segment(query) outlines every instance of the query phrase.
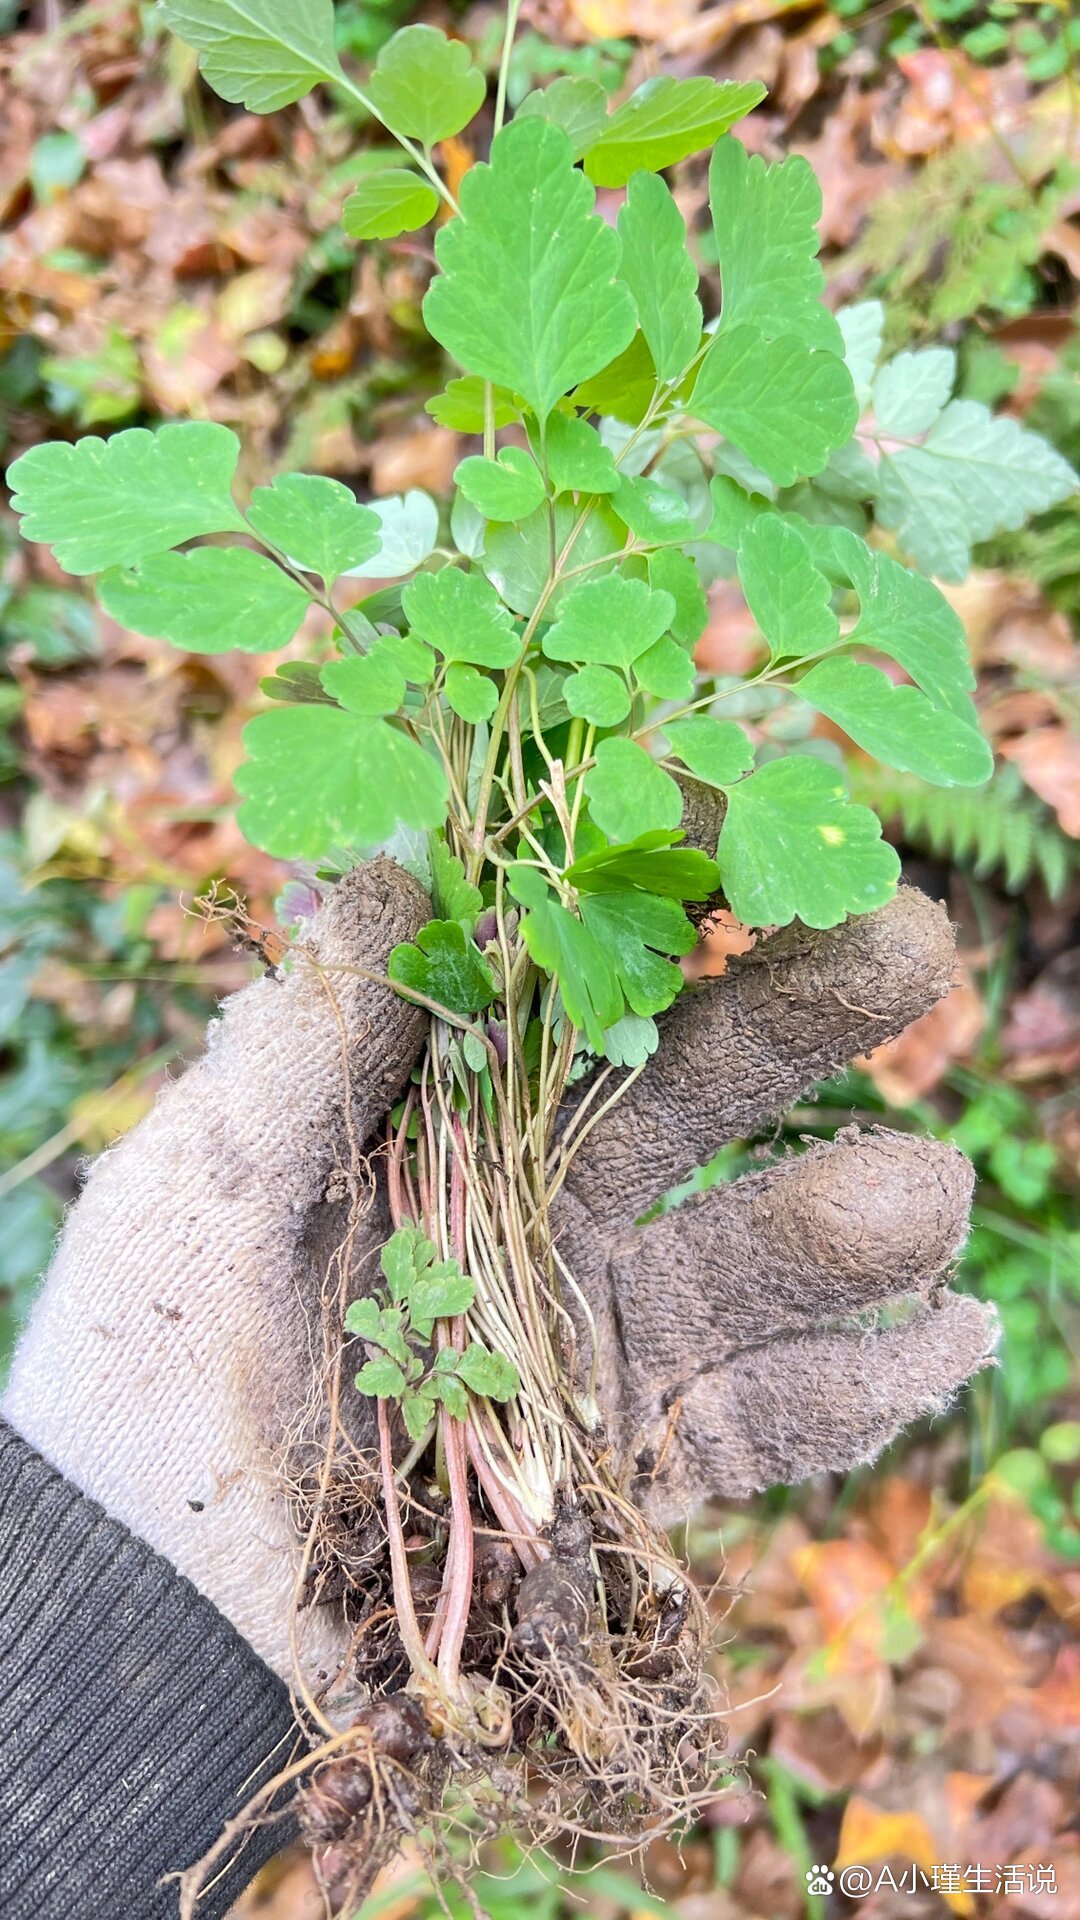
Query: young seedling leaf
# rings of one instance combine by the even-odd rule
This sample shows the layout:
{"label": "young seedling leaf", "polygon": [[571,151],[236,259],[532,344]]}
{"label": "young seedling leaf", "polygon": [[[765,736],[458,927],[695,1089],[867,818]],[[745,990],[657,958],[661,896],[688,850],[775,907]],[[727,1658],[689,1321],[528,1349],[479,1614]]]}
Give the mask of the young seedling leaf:
{"label": "young seedling leaf", "polygon": [[623,249],[619,274],[634,298],[639,324],[649,346],[659,379],[668,383],[679,379],[698,349],[702,331],[702,310],[697,295],[698,271],[688,251],[684,220],[666,184],[654,174],[640,172],[632,176],[617,226]]}
{"label": "young seedling leaf", "polygon": [[392,132],[419,140],[425,149],[460,132],[477,113],[485,98],[486,84],[482,73],[474,66],[468,47],[460,40],[451,40],[437,28],[421,24],[400,28],[381,49],[365,89],[380,118]]}
{"label": "young seedling leaf", "polygon": [[625,669],[661,637],[674,616],[674,602],[669,594],[654,591],[646,583],[615,573],[576,583],[563,600],[559,616],[543,637],[543,650],[548,659],[582,665],[602,665]]}
{"label": "young seedling leaf", "polygon": [[150,555],[136,567],[110,569],[100,579],[97,592],[104,608],[120,625],[197,653],[218,653],[233,649],[262,653],[285,645],[294,637],[311,603],[307,592],[268,558],[241,547],[201,547],[186,553],[169,552]]}
{"label": "young seedling leaf", "polygon": [[595,765],[583,778],[593,820],[612,841],[627,842],[640,832],[677,828],[682,818],[682,795],[677,783],[640,746],[630,740],[617,738],[601,741],[596,748]]}
{"label": "young seedling leaf", "polygon": [[447,659],[492,668],[506,668],[514,663],[521,648],[509,614],[491,585],[480,573],[470,573],[451,565],[431,573],[420,574],[407,585],[402,596],[404,610],[414,632]]}
{"label": "young seedling leaf", "polygon": [[556,493],[567,491],[600,494],[613,494],[619,483],[619,475],[611,452],[591,425],[577,416],[555,411],[548,419],[546,429],[546,454],[550,481]]}
{"label": "young seedling leaf", "polygon": [[631,703],[630,693],[624,678],[607,666],[590,665],[568,676],[562,689],[569,713],[599,727],[610,727],[618,724],[629,715]]}
{"label": "young seedling leaf", "polygon": [[851,378],[843,361],[829,353],[812,351],[794,336],[782,336],[765,343],[754,327],[742,326],[718,334],[703,361],[690,404],[695,415],[726,437],[779,486],[821,472],[832,450],[844,443],[854,430],[858,415]]}
{"label": "young seedling leaf", "polygon": [[346,199],[342,211],[342,225],[347,235],[358,240],[388,239],[427,226],[438,211],[439,197],[434,188],[418,174],[406,168],[383,168],[370,173]]}
{"label": "young seedling leaf", "polygon": [[729,788],[717,857],[725,893],[734,915],[749,926],[785,925],[797,917],[810,927],[825,928],[838,924],[848,915],[872,911],[892,897],[899,873],[899,860],[893,848],[881,840],[881,824],[869,809],[849,802],[840,774],[822,761],[802,754],[773,761]]}
{"label": "young seedling leaf", "polygon": [[364,1339],[370,1344],[380,1347],[403,1367],[409,1364],[409,1351],[403,1334],[404,1316],[399,1307],[382,1307],[374,1298],[365,1298],[352,1303],[346,1313],[345,1330]]}
{"label": "young seedling leaf", "polygon": [[406,1377],[400,1366],[387,1356],[368,1360],[355,1376],[355,1385],[360,1392],[376,1398],[397,1399],[405,1392]]}
{"label": "young seedling leaf", "polygon": [[606,1030],[604,1037],[604,1054],[613,1065],[629,1068],[643,1067],[659,1047],[659,1031],[652,1017],[627,1013],[612,1027]]}
{"label": "young seedling leaf", "polygon": [[444,684],[446,697],[453,711],[469,723],[474,725],[491,718],[497,708],[499,696],[498,688],[493,680],[474,666],[455,662],[448,667]]}
{"label": "young seedling leaf", "polygon": [[390,978],[463,1016],[479,1012],[493,1001],[495,989],[491,971],[458,920],[443,921],[433,920],[420,930],[414,943],[399,944],[391,953],[388,968]]}
{"label": "young seedling leaf", "polygon": [[437,1259],[437,1249],[420,1227],[404,1224],[393,1233],[380,1253],[380,1267],[387,1281],[393,1300],[400,1302],[407,1301],[416,1277]]}
{"label": "young seedling leaf", "polygon": [[762,100],[767,90],[759,83],[718,82],[707,78],[681,79],[663,75],[646,81],[608,121],[603,134],[585,153],[585,171],[599,187],[624,186],[638,169],[657,172],[712,144]]}
{"label": "young seedling leaf", "polygon": [[584,1030],[592,1047],[598,1053],[603,1051],[604,1031],[622,1016],[624,999],[610,957],[580,920],[552,897],[543,876],[536,870],[518,863],[508,870],[508,884],[513,897],[527,909],[521,923],[521,937],[536,964],[557,980],[566,1016],[574,1026]]}
{"label": "young seedling leaf", "polygon": [[722,287],[722,331],[750,325],[769,341],[782,335],[797,338],[805,345],[843,354],[843,337],[834,315],[821,303],[825,277],[817,258],[820,242],[817,226],[822,210],[821,186],[807,160],[795,154],[772,166],[732,139],[717,144],[710,163],[709,190]]}
{"label": "young seedling leaf", "polygon": [[941,786],[981,786],[993,773],[993,753],[979,729],[973,708],[970,723],[950,710],[934,706],[924,693],[911,685],[895,685],[877,666],[845,658],[823,660],[798,682],[798,695],[828,717],[865,750],[886,764]]}
{"label": "young seedling leaf", "polygon": [[225,100],[241,104],[254,113],[271,113],[300,99],[321,81],[344,79],[335,49],[333,0],[248,0],[163,0],[162,13],[167,26],[200,54],[199,66],[208,84]]}
{"label": "young seedling leaf", "polygon": [[88,435],[74,443],[43,441],[14,461],[6,474],[14,510],[23,516],[22,532],[27,539],[50,544],[60,565],[69,573],[83,574],[131,564],[203,534],[246,531],[230,492],[239,452],[239,441],[228,428],[209,422],[170,423],[153,432],[138,427],[114,434],[107,440]]}
{"label": "young seedling leaf", "polygon": [[703,714],[668,723],[664,728],[671,756],[680,761],[697,778],[719,787],[727,787],[753,766],[754,750],[751,741],[736,723]]}
{"label": "young seedling leaf", "polygon": [[368,655],[343,658],[326,664],[321,671],[322,686],[348,711],[366,716],[388,716],[397,712],[404,698],[406,679],[392,649],[380,640]]}
{"label": "young seedling leaf", "polygon": [[428,1432],[435,1417],[435,1400],[441,1396],[436,1390],[432,1381],[424,1381],[419,1388],[406,1392],[401,1403],[401,1413],[408,1437],[418,1445]]}
{"label": "young seedling leaf", "polygon": [[334,708],[306,704],[258,714],[243,731],[248,758],[236,775],[235,785],[244,798],[237,818],[251,843],[284,859],[317,860],[334,846],[372,847],[387,839],[399,824],[426,830],[443,823],[448,795],[444,769],[405,731],[385,719],[367,718]]}
{"label": "young seedling leaf", "polygon": [[346,486],[327,477],[294,473],[279,476],[270,486],[256,487],[246,516],[257,534],[300,569],[320,575],[329,585],[340,574],[370,559],[379,552],[381,529],[377,514],[358,503]]}
{"label": "young seedling leaf", "polygon": [[679,901],[704,902],[719,887],[719,872],[715,861],[696,849],[679,847],[671,844],[682,836],[678,833],[655,831],[620,845],[608,846],[583,856],[567,869],[564,877],[580,894],[640,891]]}
{"label": "young seedling leaf", "polygon": [[456,1374],[472,1392],[481,1397],[501,1402],[506,1401],[520,1390],[520,1380],[516,1367],[508,1358],[500,1353],[490,1351],[477,1343],[472,1343],[461,1355],[457,1363]]}
{"label": "young seedling leaf", "polygon": [[839,641],[839,621],[831,605],[833,589],[829,580],[816,568],[804,540],[796,529],[776,514],[763,513],[756,516],[745,528],[738,545],[738,574],[748,605],[774,659],[815,653]]}
{"label": "young seedling leaf", "polygon": [[472,455],[460,463],[453,475],[457,486],[486,519],[507,522],[525,518],[542,504],[546,492],[542,475],[525,449],[509,447],[501,450],[495,460]]}
{"label": "young seedling leaf", "polygon": [[492,145],[490,162],[471,167],[460,187],[461,216],[445,225],[435,245],[441,271],[424,298],[424,314],[430,332],[465,369],[520,393],[540,418],[546,417],[560,397],[609,363],[632,339],[635,321],[631,295],[617,282],[618,238],[592,210],[594,195],[584,176],[573,166],[570,144],[562,130],[541,118],[525,118],[503,129]]}
{"label": "young seedling leaf", "polygon": [[526,96],[517,109],[516,118],[538,116],[552,122],[567,135],[574,160],[578,160],[600,135],[607,121],[607,97],[600,83],[587,77],[560,76],[543,88],[536,88]]}
{"label": "young seedling leaf", "polygon": [[913,437],[926,433],[941,413],[951,394],[956,376],[956,354],[948,348],[929,348],[917,351],[900,353],[879,370],[873,381],[871,399],[877,431],[888,436]]}
{"label": "young seedling leaf", "polygon": [[409,1295],[409,1316],[411,1325],[423,1340],[430,1339],[435,1319],[450,1318],[466,1311],[472,1304],[475,1297],[475,1285],[471,1278],[464,1274],[456,1261],[447,1261],[434,1264],[416,1278]]}

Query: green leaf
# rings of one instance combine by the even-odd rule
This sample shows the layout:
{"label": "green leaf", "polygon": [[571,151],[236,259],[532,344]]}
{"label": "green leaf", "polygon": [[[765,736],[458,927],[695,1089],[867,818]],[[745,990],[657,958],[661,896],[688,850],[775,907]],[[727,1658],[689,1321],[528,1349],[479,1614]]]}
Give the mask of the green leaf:
{"label": "green leaf", "polygon": [[380,657],[394,662],[408,683],[421,687],[429,685],[435,677],[436,661],[433,652],[412,634],[389,633],[380,637],[371,651]]}
{"label": "green leaf", "polygon": [[680,378],[699,347],[703,323],[701,306],[697,296],[698,271],[688,251],[685,222],[666,184],[654,174],[636,173],[630,180],[627,197],[617,223],[622,246],[620,276],[634,297],[639,324],[650,349],[658,377],[666,383]]}
{"label": "green leaf", "polygon": [[558,399],[604,366],[630,342],[634,331],[634,307],[627,290],[616,281],[618,237],[592,211],[594,195],[583,175],[574,168],[567,135],[543,119],[527,118],[502,129],[492,146],[490,163],[473,166],[460,189],[461,216],[445,225],[435,245],[441,271],[424,298],[424,315],[430,332],[465,369],[519,392],[540,418],[548,416]]}
{"label": "green leaf", "polygon": [[636,426],[640,424],[655,396],[657,381],[652,357],[643,333],[639,329],[628,346],[597,374],[584,381],[572,396],[575,404],[589,412],[612,416],[625,423]]}
{"label": "green leaf", "polygon": [[596,748],[595,765],[583,778],[593,820],[609,838],[622,843],[638,834],[652,830],[678,828],[682,815],[682,794],[676,782],[640,746],[630,740],[617,738],[601,741]]}
{"label": "green leaf", "polygon": [[604,1029],[615,1024],[623,1013],[623,997],[608,955],[580,920],[552,898],[542,873],[517,862],[508,869],[508,886],[514,898],[528,910],[521,921],[521,938],[536,964],[557,980],[566,1015],[572,1025],[585,1031],[595,1052],[603,1052]]}
{"label": "green leaf", "polygon": [[945,707],[970,723],[975,718],[969,692],[976,686],[965,630],[958,615],[934,584],[886,555],[873,551],[854,535],[846,534],[839,549],[847,560],[847,575],[860,597],[860,618],[848,641],[879,651],[896,660],[937,706]]}
{"label": "green leaf", "polygon": [[465,880],[463,862],[450,852],[442,835],[432,835],[430,846],[433,897],[439,918],[467,923],[470,930],[482,909],[482,896],[480,889]]}
{"label": "green leaf", "polygon": [[627,1013],[604,1033],[604,1051],[611,1064],[629,1068],[644,1066],[659,1047],[659,1034],[655,1021],[650,1017]]}
{"label": "green leaf", "polygon": [[879,300],[867,300],[841,308],[836,316],[844,341],[844,357],[851,373],[860,409],[869,403],[875,370],[881,353],[884,328],[884,308]]}
{"label": "green leaf", "polygon": [[381,1307],[375,1299],[369,1297],[353,1302],[347,1310],[344,1323],[346,1331],[382,1348],[403,1367],[408,1364],[410,1356],[403,1334],[404,1317],[400,1309]]}
{"label": "green leaf", "polygon": [[390,1358],[369,1359],[355,1376],[355,1385],[359,1391],[370,1396],[385,1399],[397,1399],[403,1394],[406,1386],[405,1375],[400,1366]]}
{"label": "green leaf", "polygon": [[628,477],[622,475],[612,500],[615,510],[630,528],[639,542],[645,545],[681,544],[694,538],[695,532],[684,498],[650,476]]}
{"label": "green leaf", "polygon": [[435,1319],[450,1318],[466,1311],[472,1304],[475,1297],[475,1285],[471,1278],[464,1274],[456,1261],[435,1263],[417,1277],[408,1294],[410,1323],[423,1340],[430,1339]]}
{"label": "green leaf", "polygon": [[612,187],[624,186],[638,169],[657,172],[712,144],[764,98],[766,90],[760,83],[719,82],[706,78],[680,79],[664,75],[645,82],[609,120],[601,137],[585,154],[585,171],[598,186]]}
{"label": "green leaf", "polygon": [[382,1310],[374,1298],[366,1297],[352,1302],[347,1309],[344,1322],[346,1331],[377,1343],[379,1336]]}
{"label": "green leaf", "polygon": [[670,637],[665,636],[635,660],[633,667],[635,680],[641,688],[661,700],[686,700],[692,693],[695,681],[695,670],[693,660],[686,650]]}
{"label": "green leaf", "polygon": [[451,707],[461,718],[474,725],[491,718],[498,705],[499,694],[497,686],[490,677],[468,664],[452,663],[448,668],[445,679],[445,693]]}
{"label": "green leaf", "polygon": [[782,336],[765,344],[754,328],[744,326],[718,333],[702,364],[691,402],[693,412],[708,425],[726,436],[776,483],[784,487],[824,469],[830,452],[848,440],[857,423],[858,413],[851,378],[843,361],[828,353],[811,351],[794,336]]}
{"label": "green leaf", "polygon": [[719,886],[719,874],[715,861],[696,849],[672,845],[682,834],[660,831],[642,835],[630,842],[603,848],[582,857],[566,870],[565,879],[581,893],[640,891],[680,901],[706,901]]}
{"label": "green leaf", "polygon": [[482,106],[487,91],[484,77],[472,62],[468,47],[462,41],[448,39],[440,30],[423,24],[407,26],[394,33],[381,49],[365,90],[381,120],[395,133],[419,140],[427,148],[460,132]]}
{"label": "green leaf", "polygon": [[[439,424],[456,431],[466,433],[481,433],[485,424],[485,381],[478,376],[466,375],[450,380],[441,394],[435,396],[425,404],[425,409]],[[493,385],[494,426],[499,429],[520,418],[520,410],[513,395],[503,388]]]}
{"label": "green leaf", "polygon": [[606,666],[590,665],[567,677],[562,690],[570,714],[584,719],[594,726],[607,727],[616,725],[628,716],[631,704],[630,694],[624,678]]}
{"label": "green leaf", "polygon": [[399,1302],[407,1300],[416,1277],[437,1260],[437,1249],[420,1227],[410,1224],[397,1228],[383,1248],[380,1255],[380,1266],[394,1299]]}
{"label": "green leaf", "polygon": [[817,259],[820,242],[817,226],[822,210],[821,189],[811,166],[802,156],[793,155],[771,166],[732,139],[718,143],[710,163],[709,190],[722,287],[722,332],[749,325],[769,340],[793,336],[805,345],[843,354],[843,337],[834,315],[821,303],[825,275]]}
{"label": "green leaf", "polygon": [[871,399],[877,431],[890,436],[913,437],[925,433],[941,413],[952,391],[956,375],[956,355],[950,348],[929,348],[918,351],[900,353],[880,369],[873,381]]}
{"label": "green leaf", "polygon": [[374,515],[380,526],[380,545],[375,557],[348,570],[350,577],[392,580],[410,574],[430,556],[438,542],[439,516],[436,502],[421,489],[412,489],[403,496],[389,496],[372,502],[365,510]]}
{"label": "green leaf", "polygon": [[242,104],[253,113],[269,113],[297,101],[322,80],[342,80],[343,76],[335,49],[333,0],[255,0],[164,0],[162,12],[166,25],[200,54],[199,66],[209,85],[225,100]]}
{"label": "green leaf", "polygon": [[601,132],[607,120],[607,96],[599,82],[585,77],[561,76],[543,88],[534,89],[522,101],[516,112],[516,118],[538,116],[552,122],[567,135],[575,161],[579,159]]}
{"label": "green leaf", "polygon": [[494,460],[472,455],[459,463],[453,479],[467,499],[489,520],[508,522],[522,519],[536,510],[544,502],[546,492],[543,477],[534,461],[523,448],[508,447],[502,449]]}
{"label": "green leaf", "polygon": [[77,575],[130,564],[201,535],[246,529],[230,493],[240,445],[231,430],[208,421],[167,424],[153,433],[139,427],[114,434],[107,440],[87,435],[75,443],[43,442],[31,448],[10,466],[7,476],[14,510],[23,516],[22,532],[26,539],[50,544],[62,568]]}
{"label": "green leaf", "polygon": [[546,453],[549,478],[556,493],[567,491],[609,495],[616,490],[620,477],[611,452],[591,425],[581,418],[556,411],[550,415],[546,427]]}
{"label": "green leaf", "polygon": [[416,942],[397,945],[389,957],[388,972],[391,979],[462,1015],[479,1012],[492,1002],[495,992],[494,981],[490,969],[458,920],[443,921],[432,920],[418,932]]}
{"label": "green leaf", "polygon": [[899,541],[924,572],[952,581],[962,580],[968,571],[971,545],[1001,532],[1018,530],[1030,516],[1061,502],[1074,491],[1078,480],[1071,467],[1052,446],[1008,417],[995,417],[977,401],[953,400],[940,413],[921,446],[902,447],[884,454],[879,468],[880,490],[877,517],[883,526],[896,530]]}
{"label": "green leaf", "polygon": [[[531,614],[548,587],[551,561],[552,513],[545,507],[521,522],[490,525],[480,563],[508,606],[520,614]],[[614,562],[625,547],[625,528],[602,499],[588,516],[574,546],[574,566],[591,564],[610,554]],[[560,551],[578,521],[578,511],[570,500],[556,501],[553,514],[556,551]],[[573,580],[556,588],[546,600],[545,613],[552,619],[579,583]]]}
{"label": "green leaf", "polygon": [[380,641],[366,656],[343,658],[326,664],[321,671],[321,684],[347,711],[368,716],[388,716],[397,712],[404,698],[406,681],[392,649],[386,648]]}
{"label": "green leaf", "polygon": [[598,578],[579,581],[564,597],[558,618],[543,637],[543,650],[548,659],[582,665],[605,665],[624,669],[656,642],[666,630],[675,612],[671,595],[653,590],[643,582],[614,573]]}
{"label": "green leaf", "polygon": [[446,566],[435,572],[417,575],[404,589],[401,601],[413,631],[448,660],[503,669],[515,663],[521,647],[509,614],[490,583],[480,573],[467,573],[455,566]]}
{"label": "green leaf", "polygon": [[749,607],[774,659],[816,652],[839,641],[839,621],[831,605],[833,586],[814,564],[804,539],[778,515],[763,513],[748,524],[737,547],[739,579]]}
{"label": "green leaf", "polygon": [[703,537],[736,551],[744,533],[761,514],[774,512],[772,503],[761,494],[749,493],[727,474],[716,474],[710,482],[710,495],[712,506],[711,521]]}
{"label": "green leaf", "polygon": [[666,956],[690,953],[696,943],[696,931],[676,901],[637,891],[623,894],[605,893],[584,895],[580,902],[581,917],[589,932],[610,957],[624,998],[633,1012],[644,1017],[663,1010],[673,1002],[684,982],[680,969]]}
{"label": "green leaf", "polygon": [[375,513],[357,503],[349,489],[341,483],[322,476],[293,473],[280,476],[270,485],[254,489],[247,517],[256,534],[301,569],[320,575],[329,585],[341,573],[377,555],[380,545],[380,521]]}
{"label": "green leaf", "polygon": [[737,779],[753,765],[754,749],[748,737],[736,723],[701,714],[666,724],[664,730],[669,743],[669,752],[698,778],[710,784],[725,787]]}
{"label": "green leaf", "polygon": [[407,1392],[402,1400],[401,1411],[404,1424],[409,1438],[418,1445],[428,1431],[435,1416],[434,1394],[427,1391],[428,1383],[424,1382],[420,1390],[413,1389]]}
{"label": "green leaf", "polygon": [[387,720],[367,718],[330,707],[303,704],[259,714],[243,729],[248,758],[236,774],[235,785],[244,798],[237,819],[251,843],[284,859],[318,859],[334,846],[371,847],[388,838],[399,824],[427,830],[443,822],[448,796],[443,767],[405,732]]}
{"label": "green leaf", "polygon": [[675,603],[675,613],[671,623],[671,631],[678,641],[688,647],[693,647],[704,631],[708,621],[708,606],[698,569],[692,557],[674,548],[652,552],[647,561],[649,582],[653,589],[670,593]]}
{"label": "green leaf", "polygon": [[295,635],[311,603],[307,592],[269,559],[242,547],[201,547],[186,553],[169,552],[150,555],[133,569],[112,568],[103,575],[97,588],[103,607],[114,619],[135,632],[169,641],[194,653],[217,653],[236,648],[249,652],[265,652],[286,645]]}
{"label": "green leaf", "polygon": [[419,175],[406,168],[383,168],[370,173],[347,198],[342,209],[342,227],[350,237],[361,240],[393,238],[405,232],[412,232],[427,225],[438,211],[439,197],[434,188]]}
{"label": "green leaf", "polygon": [[491,1352],[478,1343],[472,1343],[460,1356],[456,1369],[457,1376],[477,1395],[495,1401],[506,1401],[520,1390],[520,1380],[517,1369],[507,1357],[497,1352]]}
{"label": "green leaf", "polygon": [[975,786],[983,784],[993,772],[993,754],[976,726],[952,712],[934,706],[924,693],[913,686],[893,684],[882,670],[868,663],[839,658],[822,661],[798,682],[798,695],[832,720],[860,746],[886,764],[941,786]]}
{"label": "green leaf", "polygon": [[272,674],[260,678],[259,689],[270,698],[288,703],[310,703],[333,704],[332,696],[322,687],[319,666],[310,662],[285,662]]}
{"label": "green leaf", "polygon": [[868,912],[884,904],[895,890],[900,865],[895,851],[881,839],[881,824],[869,809],[849,802],[838,773],[822,761],[801,754],[772,761],[729,789],[717,857],[725,892],[734,915],[749,926],[784,925],[797,917],[810,927],[825,928],[839,924],[847,915]]}

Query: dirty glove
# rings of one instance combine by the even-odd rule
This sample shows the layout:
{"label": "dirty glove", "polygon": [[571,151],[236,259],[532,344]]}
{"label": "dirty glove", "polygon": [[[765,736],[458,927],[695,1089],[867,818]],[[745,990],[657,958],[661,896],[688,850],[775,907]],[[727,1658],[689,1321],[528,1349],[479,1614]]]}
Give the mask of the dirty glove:
{"label": "dirty glove", "polygon": [[[670,1513],[710,1492],[736,1492],[869,1458],[906,1422],[939,1405],[990,1355],[994,1327],[987,1309],[946,1293],[940,1313],[925,1305],[963,1240],[971,1171],[954,1149],[894,1135],[847,1139],[738,1182],[638,1232],[633,1218],[726,1139],[757,1128],[806,1086],[926,1010],[950,984],[952,937],[941,909],[905,890],[887,909],[826,935],[792,930],[762,944],[719,981],[685,993],[665,1020],[660,1052],[573,1162],[556,1220],[560,1249],[577,1273],[600,1336],[600,1408],[640,1496]],[[3,1410],[10,1423],[73,1482],[191,1578],[278,1673],[289,1676],[299,1545],[279,1464],[325,1363],[321,1303],[327,1255],[343,1238],[353,1142],[365,1143],[400,1090],[422,1046],[427,1017],[366,977],[429,916],[419,886],[384,858],[349,875],[333,892],[287,979],[261,979],[230,1000],[200,1062],[163,1093],[149,1118],[93,1168],[19,1348]],[[304,1625],[305,1660],[328,1674],[348,1638],[330,1603]],[[353,1245],[353,1293],[371,1291],[386,1215],[377,1200]],[[907,1324],[881,1332],[848,1326],[852,1314],[910,1295],[916,1304]]]}

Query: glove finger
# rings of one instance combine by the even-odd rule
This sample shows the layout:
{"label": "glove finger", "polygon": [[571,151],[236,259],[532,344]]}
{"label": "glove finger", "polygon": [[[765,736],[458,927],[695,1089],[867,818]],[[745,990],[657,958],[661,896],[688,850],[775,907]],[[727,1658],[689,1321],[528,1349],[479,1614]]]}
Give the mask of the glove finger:
{"label": "glove finger", "polygon": [[907,1294],[928,1295],[963,1245],[975,1175],[965,1156],[947,1143],[880,1130],[864,1134],[850,1127],[830,1146],[820,1145],[683,1204],[653,1224],[615,1242],[608,1268],[609,1297],[622,1340],[632,1395],[661,1392],[739,1348],[874,1308]]}
{"label": "glove finger", "polygon": [[954,936],[943,908],[915,889],[903,887],[886,907],[823,933],[792,926],[732,961],[721,979],[682,993],[662,1022],[661,1046],[623,1098],[583,1142],[566,1182],[571,1196],[598,1226],[630,1221],[728,1140],[757,1132],[811,1084],[834,1074],[857,1054],[895,1035],[948,991],[954,968]]}
{"label": "glove finger", "polygon": [[845,1471],[872,1460],[905,1425],[945,1409],[963,1383],[992,1360],[999,1326],[994,1310],[968,1296],[946,1294],[938,1311],[924,1305],[909,1322],[876,1331],[815,1331],[787,1336],[744,1351],[714,1374],[702,1374],[668,1410],[669,1437],[658,1422],[641,1434],[635,1462],[638,1494],[667,1515],[688,1510],[710,1496],[741,1498],[776,1484],[792,1484],[821,1471]]}

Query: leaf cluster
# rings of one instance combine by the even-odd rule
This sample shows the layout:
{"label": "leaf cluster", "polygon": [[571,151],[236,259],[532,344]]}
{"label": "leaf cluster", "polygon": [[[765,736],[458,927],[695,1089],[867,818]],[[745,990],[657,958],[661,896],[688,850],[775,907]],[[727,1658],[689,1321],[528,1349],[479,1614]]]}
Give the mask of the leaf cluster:
{"label": "leaf cluster", "polygon": [[467,1418],[469,1394],[501,1403],[520,1390],[517,1372],[512,1361],[474,1341],[461,1350],[450,1342],[429,1351],[436,1325],[465,1314],[475,1299],[475,1286],[455,1259],[440,1260],[436,1248],[419,1227],[403,1225],[388,1240],[379,1259],[390,1304],[369,1296],[354,1301],[346,1311],[345,1330],[363,1341],[373,1352],[355,1376],[358,1389],[369,1396],[398,1402],[408,1434],[417,1443],[426,1435],[440,1404],[458,1421]]}

